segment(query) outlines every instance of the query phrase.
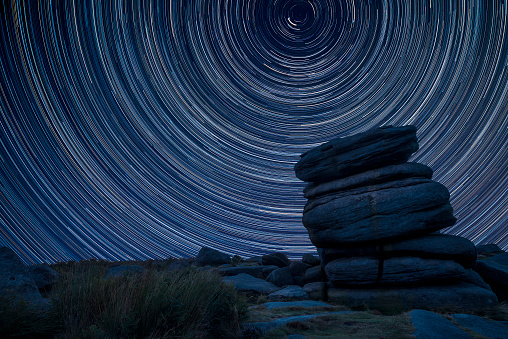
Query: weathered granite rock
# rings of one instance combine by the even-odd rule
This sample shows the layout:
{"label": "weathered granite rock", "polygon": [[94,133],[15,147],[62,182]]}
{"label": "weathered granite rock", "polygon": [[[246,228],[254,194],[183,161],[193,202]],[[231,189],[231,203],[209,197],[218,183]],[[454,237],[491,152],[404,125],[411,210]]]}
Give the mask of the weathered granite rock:
{"label": "weathered granite rock", "polygon": [[294,280],[289,267],[284,267],[275,270],[270,273],[266,279],[266,281],[267,281],[274,284],[275,285],[280,287],[288,285],[292,285],[294,284]]}
{"label": "weathered granite rock", "polygon": [[412,126],[395,127],[388,126],[374,129],[345,138],[336,138],[301,155],[301,159],[295,166],[295,174],[300,180],[310,182],[325,182],[384,166],[406,162],[413,153],[418,150],[418,144],[416,136],[416,127]]}
{"label": "weathered granite rock", "polygon": [[290,307],[309,308],[318,307],[332,307],[332,305],[320,301],[308,300],[300,300],[302,301],[298,301],[276,302],[267,302],[262,305],[268,309],[270,309],[285,308]]}
{"label": "weathered granite rock", "polygon": [[497,296],[492,292],[471,284],[461,282],[454,284],[439,285],[433,286],[428,285],[416,286],[400,286],[396,288],[382,288],[362,289],[329,287],[327,293],[328,301],[346,305],[351,308],[356,308],[368,306],[371,309],[376,309],[383,312],[405,311],[418,308],[440,310],[453,310],[462,309],[470,311],[483,311],[498,304]]}
{"label": "weathered granite rock", "polygon": [[355,257],[349,258],[337,259],[327,264],[325,271],[328,278],[331,282],[338,286],[343,285],[403,285],[418,284],[436,282],[447,280],[457,280],[466,277],[465,269],[459,264],[453,261],[434,259],[424,259],[416,257],[399,257],[391,258],[381,261],[379,259],[371,257]]}
{"label": "weathered granite rock", "polygon": [[288,300],[305,300],[309,299],[309,297],[305,290],[302,287],[294,285],[289,285],[275,292],[268,295],[268,299],[271,300],[277,300],[281,301]]}
{"label": "weathered granite rock", "polygon": [[497,246],[499,245],[493,244],[487,244],[485,245],[478,245],[477,248],[478,255],[492,255],[500,253],[504,253],[504,251]]}
{"label": "weathered granite rock", "polygon": [[15,299],[22,299],[30,303],[34,302],[37,303],[43,299],[36,284],[33,279],[27,267],[15,253],[14,251],[6,247],[0,247],[0,295],[7,297],[11,296]]}
{"label": "weathered granite rock", "polygon": [[47,292],[51,291],[52,287],[56,282],[60,274],[53,269],[49,266],[45,264],[39,265],[32,265],[27,267],[32,277],[40,292]]}
{"label": "weathered granite rock", "polygon": [[407,239],[399,241],[354,247],[323,248],[318,251],[321,258],[321,265],[326,266],[329,262],[339,258],[361,256],[369,256],[389,258],[393,257],[412,256],[431,259],[453,260],[460,263],[465,267],[471,267],[476,259],[476,250],[474,244],[469,240],[458,236],[442,234],[430,234],[419,237]]}
{"label": "weathered granite rock", "polygon": [[287,256],[286,254],[280,252],[276,252],[274,253],[261,256],[260,265],[274,265],[282,268],[283,267],[288,266],[290,265],[290,261]]}
{"label": "weathered granite rock", "polygon": [[263,266],[262,273],[263,278],[265,279],[275,270],[279,268],[278,266],[274,265],[265,265],[267,266]]}
{"label": "weathered granite rock", "polygon": [[289,266],[292,274],[294,278],[295,277],[299,276],[303,277],[305,273],[306,270],[312,266],[301,261],[293,261]]}
{"label": "weathered granite rock", "polygon": [[206,247],[202,247],[199,252],[195,259],[196,266],[207,266],[205,265],[218,266],[224,264],[231,264],[231,257],[228,255],[217,250]]}
{"label": "weathered granite rock", "polygon": [[142,273],[144,270],[144,268],[138,265],[122,265],[120,266],[115,266],[110,268],[106,274],[105,273],[104,279],[113,278],[114,278],[131,274]]}
{"label": "weathered granite rock", "polygon": [[271,266],[265,266],[257,265],[255,266],[240,266],[223,268],[219,269],[219,273],[224,276],[230,276],[237,275],[243,273],[251,275],[254,277],[260,278],[264,278],[263,274],[263,270],[267,268],[270,269],[274,270],[278,268],[278,267],[273,265]]}
{"label": "weathered granite rock", "polygon": [[466,339],[472,339],[472,337],[449,320],[435,313],[424,310],[417,309],[410,312],[411,321],[416,330],[412,335],[419,339],[436,339],[443,338]]}
{"label": "weathered granite rock", "polygon": [[486,283],[478,273],[472,269],[466,269],[466,277],[462,279],[462,281],[475,285],[488,290],[492,292],[490,285]]}
{"label": "weathered granite rock", "polygon": [[452,316],[453,320],[457,322],[461,326],[468,328],[484,336],[494,339],[508,339],[508,326],[492,321],[483,318],[475,315],[465,314],[453,314]]}
{"label": "weathered granite rock", "polygon": [[432,169],[425,165],[417,163],[401,163],[403,164],[393,165],[375,169],[332,181],[318,184],[314,183],[309,183],[304,190],[304,197],[308,199],[312,199],[318,196],[355,189],[361,187],[379,185],[411,178],[424,178],[431,179],[433,174]]}
{"label": "weathered granite rock", "polygon": [[321,282],[326,281],[326,277],[321,266],[316,266],[310,268],[306,270],[304,277],[304,284],[306,284],[314,282]]}
{"label": "weathered granite rock", "polygon": [[508,253],[503,252],[498,254],[497,254],[488,259],[488,261],[493,262],[498,264],[503,265],[508,267]]}
{"label": "weathered granite rock", "polygon": [[302,262],[303,262],[311,266],[315,266],[320,265],[320,260],[319,258],[307,253],[302,256]]}
{"label": "weathered granite rock", "polygon": [[497,296],[500,301],[508,300],[508,266],[505,266],[498,263],[485,260],[478,260],[476,264],[475,270],[479,273],[483,280],[491,286],[492,290]]}
{"label": "weathered granite rock", "polygon": [[[419,183],[407,186],[407,182],[392,183],[393,187],[371,192],[369,187],[360,188],[356,190],[319,197],[308,202],[303,212],[303,223],[309,233],[311,240],[316,247],[324,248],[357,243],[394,240],[422,235],[454,224],[456,219],[453,215],[453,210],[449,203],[449,191],[442,185],[428,179],[419,179]],[[406,179],[414,182],[416,179]]]}
{"label": "weathered granite rock", "polygon": [[226,283],[230,283],[234,284],[234,288],[239,291],[260,294],[269,294],[278,291],[280,288],[269,282],[262,279],[258,279],[248,274],[243,273],[235,276],[226,276],[221,279]]}
{"label": "weathered granite rock", "polygon": [[304,285],[303,288],[308,295],[310,299],[315,300],[326,300],[327,298],[327,283],[323,282],[313,282]]}

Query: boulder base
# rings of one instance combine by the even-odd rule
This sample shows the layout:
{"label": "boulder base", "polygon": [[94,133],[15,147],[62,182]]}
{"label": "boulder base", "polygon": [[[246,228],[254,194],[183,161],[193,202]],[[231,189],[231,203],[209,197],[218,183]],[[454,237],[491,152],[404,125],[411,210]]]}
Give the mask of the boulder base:
{"label": "boulder base", "polygon": [[334,302],[346,305],[353,308],[359,308],[368,307],[373,310],[378,310],[384,312],[399,312],[417,308],[439,310],[455,310],[482,311],[497,305],[498,301],[495,294],[489,291],[474,285],[462,282],[457,284],[447,285],[424,286],[412,287],[399,287],[395,289],[386,288],[360,289],[330,287],[327,293],[329,302]]}

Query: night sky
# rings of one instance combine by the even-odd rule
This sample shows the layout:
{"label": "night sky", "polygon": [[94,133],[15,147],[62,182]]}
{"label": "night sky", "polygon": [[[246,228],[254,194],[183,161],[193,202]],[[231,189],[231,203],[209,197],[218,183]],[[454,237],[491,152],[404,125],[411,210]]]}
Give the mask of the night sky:
{"label": "night sky", "polygon": [[434,179],[448,187],[458,222],[444,232],[460,235],[478,244],[495,243],[508,250],[508,20],[506,0],[469,1],[235,0],[177,0],[162,4],[157,1],[32,1],[5,1],[0,13],[0,245],[12,248],[27,264],[95,258],[119,260],[194,256],[203,245],[234,255],[253,256],[281,250],[293,258],[315,251],[301,222],[304,184],[295,177],[293,168],[301,153],[335,137],[344,137],[383,125],[416,125],[420,148],[410,159],[434,168]]}

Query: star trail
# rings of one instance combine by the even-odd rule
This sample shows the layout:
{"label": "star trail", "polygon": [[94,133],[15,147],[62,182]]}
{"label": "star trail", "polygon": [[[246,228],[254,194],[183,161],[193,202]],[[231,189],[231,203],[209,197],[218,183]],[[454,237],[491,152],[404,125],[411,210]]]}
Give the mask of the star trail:
{"label": "star trail", "polygon": [[117,1],[26,1],[5,2],[0,13],[0,156],[0,245],[12,248],[27,264],[96,258],[120,260],[194,256],[203,245],[234,255],[253,256],[281,250],[293,258],[315,251],[301,222],[304,184],[295,177],[293,168],[301,153],[335,137],[346,136],[384,125],[417,125],[420,150],[410,159],[434,168],[434,179],[448,187],[458,222],[444,232],[464,236],[477,244],[494,243],[508,250],[508,19],[506,0],[476,1],[231,0]]}

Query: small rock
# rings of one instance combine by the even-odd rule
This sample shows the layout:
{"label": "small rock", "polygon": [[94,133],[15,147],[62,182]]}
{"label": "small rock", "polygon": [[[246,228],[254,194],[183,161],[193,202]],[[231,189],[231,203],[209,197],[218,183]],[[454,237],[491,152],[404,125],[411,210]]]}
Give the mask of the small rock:
{"label": "small rock", "polygon": [[311,266],[316,266],[320,264],[320,260],[319,258],[307,253],[302,256],[302,262],[303,262],[310,265]]}
{"label": "small rock", "polygon": [[487,320],[478,316],[467,314],[453,314],[452,317],[460,326],[468,328],[484,336],[494,339],[508,339],[508,327],[504,325],[496,323],[497,322]]}
{"label": "small rock", "polygon": [[280,252],[276,252],[274,253],[261,256],[261,260],[260,264],[263,265],[274,265],[280,267],[280,268],[285,267],[290,265],[290,261],[287,256],[286,254]]}
{"label": "small rock", "polygon": [[295,277],[299,276],[303,277],[305,273],[306,270],[312,266],[301,261],[293,261],[289,266],[292,274],[294,278]]}
{"label": "small rock", "polygon": [[267,281],[272,283],[275,285],[280,287],[288,285],[292,285],[294,284],[294,280],[289,267],[285,267],[274,270],[270,273],[266,279]]}
{"label": "small rock", "polygon": [[258,266],[240,266],[224,268],[219,269],[219,273],[224,276],[232,276],[237,275],[243,273],[248,274],[254,277],[260,278],[264,278],[263,274],[263,270],[267,268],[271,268],[276,269],[278,268],[275,266],[262,266],[256,265]]}
{"label": "small rock", "polygon": [[492,255],[505,252],[501,249],[500,249],[498,245],[494,244],[487,244],[485,245],[480,245],[476,246],[477,251],[478,255]]}
{"label": "small rock", "polygon": [[304,277],[304,284],[308,284],[314,282],[322,282],[327,280],[321,266],[319,265],[320,266],[315,266],[310,268],[306,270]]}
{"label": "small rock", "polygon": [[268,294],[273,293],[281,289],[280,288],[269,282],[262,279],[258,279],[248,274],[243,273],[235,276],[228,276],[221,279],[226,283],[233,283],[236,290],[244,292],[247,292],[263,294]]}
{"label": "small rock", "polygon": [[292,307],[300,307],[304,308],[321,307],[331,307],[332,305],[319,301],[309,300],[303,300],[299,301],[277,302],[266,302],[263,306],[269,309],[281,308]]}
{"label": "small rock", "polygon": [[295,285],[289,285],[284,288],[276,292],[272,293],[268,295],[268,299],[273,300],[286,300],[290,299],[295,300],[305,300],[310,298],[303,288]]}
{"label": "small rock", "polygon": [[416,330],[412,335],[416,336],[419,339],[434,339],[443,338],[466,339],[472,339],[472,337],[454,324],[449,320],[435,313],[429,311],[418,309],[416,309],[410,312],[410,316],[412,323]]}
{"label": "small rock", "polygon": [[205,266],[209,265],[214,266],[218,266],[224,264],[231,264],[231,257],[228,255],[217,250],[206,247],[202,247],[196,257],[195,262],[197,266]]}
{"label": "small rock", "polygon": [[106,274],[105,273],[104,279],[113,278],[131,274],[140,273],[144,271],[144,268],[138,265],[123,265],[119,266],[115,266],[110,268]]}

